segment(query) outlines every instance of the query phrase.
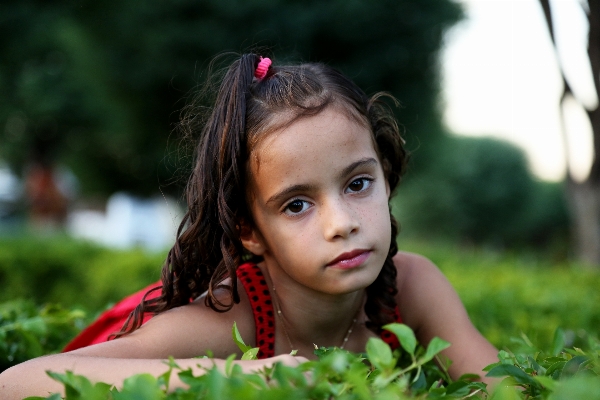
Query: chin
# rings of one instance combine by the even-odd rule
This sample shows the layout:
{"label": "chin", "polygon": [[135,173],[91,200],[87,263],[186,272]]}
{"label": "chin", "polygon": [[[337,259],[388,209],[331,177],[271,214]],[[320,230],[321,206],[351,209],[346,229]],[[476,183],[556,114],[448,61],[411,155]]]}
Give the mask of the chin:
{"label": "chin", "polygon": [[340,288],[340,294],[346,294],[354,292],[365,289],[373,283],[379,275],[381,268],[379,268],[376,272],[372,271],[361,271],[364,272],[356,275],[351,281],[347,282],[347,284]]}

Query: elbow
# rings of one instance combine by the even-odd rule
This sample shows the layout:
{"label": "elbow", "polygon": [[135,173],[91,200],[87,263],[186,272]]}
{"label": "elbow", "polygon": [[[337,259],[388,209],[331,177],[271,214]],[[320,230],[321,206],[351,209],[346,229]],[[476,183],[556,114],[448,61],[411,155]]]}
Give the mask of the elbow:
{"label": "elbow", "polygon": [[19,389],[21,385],[20,380],[23,376],[21,369],[21,365],[16,365],[0,373],[0,393],[2,393],[2,399],[21,399],[26,397],[22,395],[23,390]]}
{"label": "elbow", "polygon": [[37,358],[11,367],[0,373],[0,391],[2,400],[20,400],[30,396],[40,396],[45,397],[53,393],[63,393],[63,386],[50,378],[43,369],[39,369],[37,363]]}

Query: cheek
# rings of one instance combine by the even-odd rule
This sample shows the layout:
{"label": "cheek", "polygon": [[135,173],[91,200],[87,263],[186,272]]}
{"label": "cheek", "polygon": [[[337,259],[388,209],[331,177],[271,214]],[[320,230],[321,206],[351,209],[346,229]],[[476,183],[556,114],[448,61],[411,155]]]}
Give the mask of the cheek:
{"label": "cheek", "polygon": [[382,210],[378,212],[376,218],[378,227],[381,231],[381,232],[387,236],[391,235],[391,223],[389,210],[385,209],[382,209]]}
{"label": "cheek", "polygon": [[373,216],[373,224],[380,233],[382,238],[386,240],[391,239],[391,220],[390,213],[389,204],[386,197],[379,200],[376,205],[372,206],[374,210],[377,210]]}
{"label": "cheek", "polygon": [[309,221],[296,221],[292,222],[286,221],[282,218],[273,218],[273,220],[267,222],[269,234],[269,241],[274,243],[275,246],[285,251],[293,251],[300,246],[309,242],[316,237],[318,237],[316,229],[318,225],[315,220]]}

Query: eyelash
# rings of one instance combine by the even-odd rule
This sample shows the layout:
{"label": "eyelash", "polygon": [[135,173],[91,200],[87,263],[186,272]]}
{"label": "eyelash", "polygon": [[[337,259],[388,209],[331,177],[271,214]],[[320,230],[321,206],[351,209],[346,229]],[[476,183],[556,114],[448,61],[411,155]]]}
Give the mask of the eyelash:
{"label": "eyelash", "polygon": [[296,198],[287,203],[285,207],[284,208],[283,213],[289,216],[297,216],[302,214],[306,211],[303,206],[303,208],[301,211],[288,213],[289,209],[290,211],[290,206],[295,203],[300,203],[300,201],[304,205],[309,203],[308,201]]}
{"label": "eyelash", "polygon": [[[369,177],[360,177],[352,180],[348,185],[344,193],[350,193],[352,194],[361,193],[369,189],[373,183],[374,179]],[[309,204],[309,202],[303,199],[295,198],[286,204],[283,210],[283,213],[289,216],[297,216],[303,214],[308,208],[304,209],[304,205]],[[303,203],[303,206],[301,210],[297,212],[288,213],[290,206],[295,203]],[[359,181],[363,182],[363,187],[356,191],[350,191],[350,186]]]}
{"label": "eyelash", "polygon": [[357,191],[353,191],[350,193],[360,193],[365,191],[369,189],[373,183],[374,179],[369,177],[360,177],[353,179],[348,185],[347,190],[351,188],[349,187],[354,183],[358,181],[362,181],[364,186],[365,182],[368,186],[364,187]]}

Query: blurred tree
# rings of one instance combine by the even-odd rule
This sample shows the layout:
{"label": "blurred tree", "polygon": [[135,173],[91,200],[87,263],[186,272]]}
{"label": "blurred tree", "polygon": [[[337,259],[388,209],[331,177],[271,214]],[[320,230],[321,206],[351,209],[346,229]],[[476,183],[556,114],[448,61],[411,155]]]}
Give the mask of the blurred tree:
{"label": "blurred tree", "polygon": [[[532,246],[549,249],[565,239],[565,228],[568,224],[566,211],[560,185],[536,181],[530,172],[525,155],[521,149],[507,142],[488,138],[473,138],[448,136],[436,142],[438,147],[436,160],[417,176],[408,180],[400,187],[398,197],[394,204],[396,214],[403,228],[418,236],[428,238],[453,238],[463,242],[481,244],[490,244],[498,248]],[[553,249],[556,256],[565,257],[558,253],[561,249]]]}
{"label": "blurred tree", "polygon": [[[444,30],[462,17],[460,6],[449,0],[380,0],[376,1],[260,0],[176,0],[172,2],[7,0],[0,3],[0,51],[4,58],[0,65],[0,154],[19,171],[31,159],[31,149],[43,147],[47,150],[47,157],[70,166],[79,178],[85,194],[107,194],[120,189],[141,194],[155,193],[162,186],[186,176],[188,159],[179,155],[179,138],[171,137],[171,127],[182,104],[178,101],[196,85],[195,80],[213,56],[224,51],[248,51],[257,45],[272,51],[276,61],[322,61],[340,68],[368,92],[383,90],[391,91],[404,105],[398,116],[405,126],[412,148],[420,147],[414,158],[417,166],[425,164],[430,155],[430,144],[442,136],[437,98],[439,86],[437,60]],[[169,186],[166,191],[177,192],[177,186]]]}
{"label": "blurred tree", "polygon": [[[587,178],[582,182],[576,182],[569,172],[567,176],[567,195],[571,211],[572,231],[573,240],[578,258],[593,265],[600,267],[600,106],[595,108],[586,110],[593,132],[593,162]],[[589,26],[588,39],[588,55],[596,92],[600,98],[600,3],[596,0],[585,1],[579,3],[587,14]],[[540,0],[546,20],[552,42],[556,46],[553,20],[549,0]],[[560,101],[560,107],[562,112],[565,100],[569,97],[577,99],[573,93],[562,68],[563,92]],[[580,101],[581,106],[585,107]]]}

